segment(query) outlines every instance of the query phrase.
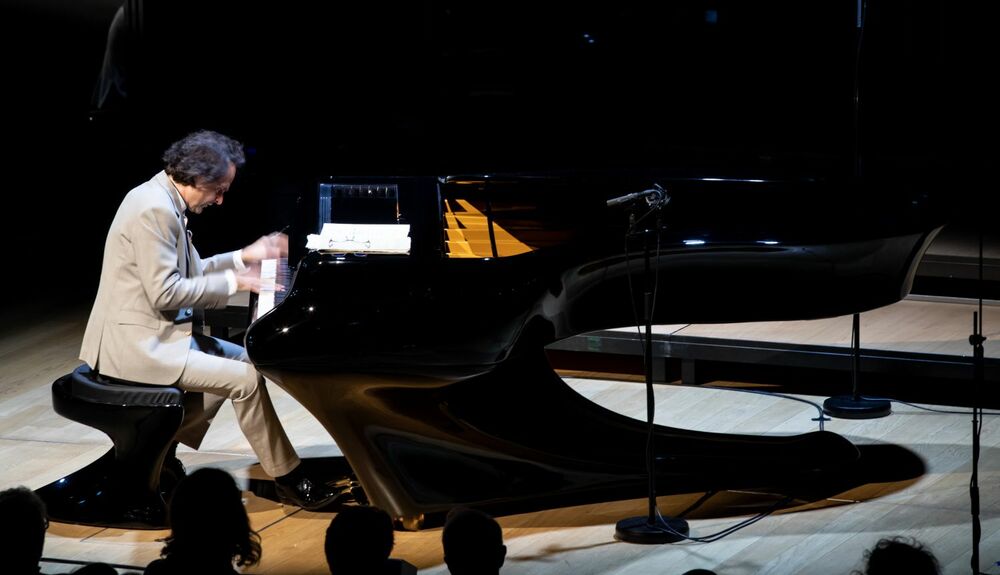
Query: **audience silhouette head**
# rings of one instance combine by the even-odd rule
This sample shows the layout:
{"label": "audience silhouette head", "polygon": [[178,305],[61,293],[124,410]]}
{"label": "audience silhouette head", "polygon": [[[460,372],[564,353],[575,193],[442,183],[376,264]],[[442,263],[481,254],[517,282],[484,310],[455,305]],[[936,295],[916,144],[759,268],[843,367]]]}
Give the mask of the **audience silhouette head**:
{"label": "audience silhouette head", "polygon": [[910,575],[940,575],[939,563],[931,551],[914,539],[909,539],[901,537],[879,539],[874,548],[865,552],[865,575],[885,575],[903,573]]}
{"label": "audience silhouette head", "polygon": [[343,509],[333,518],[326,532],[325,551],[328,566],[332,575],[370,575],[384,573],[390,570],[388,559],[394,544],[394,537],[392,521],[388,513],[379,508],[371,506],[350,506]]}
{"label": "audience silhouette head", "polygon": [[3,573],[18,574],[38,573],[46,532],[48,525],[44,503],[34,492],[22,486],[0,491],[0,562]]}
{"label": "audience silhouette head", "polygon": [[202,572],[207,573],[232,572],[232,565],[254,565],[260,560],[261,551],[259,535],[251,528],[240,490],[230,474],[220,469],[202,468],[182,479],[175,490],[169,506],[169,517],[171,532],[161,553],[163,559],[155,561],[147,568],[146,573]]}
{"label": "audience silhouette head", "polygon": [[504,562],[507,550],[503,542],[502,530],[497,522],[490,516],[480,511],[466,508],[455,508],[448,514],[442,533],[442,541],[445,562],[451,575],[477,575],[498,574]]}

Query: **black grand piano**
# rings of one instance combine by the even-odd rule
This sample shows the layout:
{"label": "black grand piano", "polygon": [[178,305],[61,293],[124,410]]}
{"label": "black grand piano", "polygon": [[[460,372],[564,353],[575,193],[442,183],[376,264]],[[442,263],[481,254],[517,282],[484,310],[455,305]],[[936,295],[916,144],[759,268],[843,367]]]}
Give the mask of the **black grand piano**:
{"label": "black grand piano", "polygon": [[[315,198],[323,185],[393,191],[393,221],[410,225],[410,253],[394,255],[293,251],[294,277],[283,301],[248,327],[245,343],[253,363],[314,413],[340,447],[369,499],[414,528],[424,516],[461,504],[485,508],[644,496],[646,483],[644,425],[585,401],[564,384],[545,359],[544,346],[575,334],[635,324],[646,247],[657,277],[654,322],[691,323],[820,318],[863,311],[898,301],[909,292],[918,259],[950,212],[941,194],[942,166],[964,149],[945,120],[942,92],[924,88],[958,80],[961,60],[932,7],[893,8],[873,1],[863,51],[856,2],[694,0],[661,4],[633,1],[586,8],[565,3],[443,1],[329,4],[278,10],[233,3],[128,1],[124,21],[142,20],[123,64],[129,81],[121,105],[111,96],[97,116],[109,126],[105,141],[132,143],[153,132],[167,143],[189,130],[208,126],[246,141],[252,158],[227,209],[241,213],[298,202],[294,246],[334,215]],[[815,479],[855,464],[859,452],[849,441],[827,431],[772,438],[656,428],[657,491],[775,485],[803,493]],[[646,216],[644,200],[609,206],[608,199],[661,186],[671,198],[659,216]],[[206,33],[185,45],[163,41],[194,19]],[[188,71],[186,90],[161,90],[165,70]],[[245,230],[246,217],[233,217],[248,240],[289,221]]]}
{"label": "black grand piano", "polygon": [[[460,504],[479,507],[643,496],[646,484],[644,424],[598,407],[571,390],[549,366],[543,348],[553,341],[589,331],[634,324],[641,296],[646,241],[656,245],[650,264],[658,278],[653,319],[656,323],[693,323],[820,318],[858,312],[895,302],[908,294],[917,262],[942,222],[926,195],[886,194],[881,202],[860,201],[853,191],[816,182],[657,177],[671,197],[660,218],[636,224],[645,233],[627,234],[650,208],[645,204],[607,206],[612,190],[642,190],[649,177],[575,174],[490,174],[413,178],[334,178],[330,181],[348,189],[393,190],[400,218],[411,225],[411,251],[403,256],[312,251],[302,256],[284,300],[250,326],[245,342],[254,365],[303,404],[331,434],[357,476],[369,500],[415,527],[422,517]],[[828,432],[776,437],[705,433],[660,426],[656,431],[656,478],[661,493],[687,489],[746,488],[781,485],[805,495],[820,477],[853,466],[860,454],[848,440]]]}

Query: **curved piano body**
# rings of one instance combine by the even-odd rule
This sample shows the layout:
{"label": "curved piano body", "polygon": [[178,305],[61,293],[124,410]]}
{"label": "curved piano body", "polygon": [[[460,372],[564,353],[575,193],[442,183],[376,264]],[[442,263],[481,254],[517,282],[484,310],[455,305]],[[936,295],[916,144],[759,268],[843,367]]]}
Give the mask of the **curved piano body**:
{"label": "curved piano body", "polygon": [[[249,327],[245,343],[254,365],[297,399],[326,427],[354,470],[371,502],[416,526],[424,514],[442,512],[456,505],[506,508],[643,496],[646,492],[645,423],[607,411],[573,392],[545,361],[544,345],[586,331],[634,324],[642,308],[644,241],[651,247],[651,267],[658,277],[653,321],[657,323],[697,323],[820,318],[862,311],[898,301],[908,293],[918,259],[941,225],[940,211],[918,192],[883,194],[880,200],[853,201],[855,193],[817,182],[589,176],[480,176],[399,179],[399,211],[412,227],[409,255],[342,254],[313,251],[302,257],[284,301]],[[852,443],[828,431],[778,437],[704,433],[658,425],[655,443],[657,492],[782,485],[794,490],[808,490],[812,477],[851,465],[859,455]],[[644,203],[607,207],[608,198],[648,188],[654,182],[665,186],[671,198],[658,222]],[[639,233],[627,235],[632,212]],[[741,467],[738,480],[728,471]]]}

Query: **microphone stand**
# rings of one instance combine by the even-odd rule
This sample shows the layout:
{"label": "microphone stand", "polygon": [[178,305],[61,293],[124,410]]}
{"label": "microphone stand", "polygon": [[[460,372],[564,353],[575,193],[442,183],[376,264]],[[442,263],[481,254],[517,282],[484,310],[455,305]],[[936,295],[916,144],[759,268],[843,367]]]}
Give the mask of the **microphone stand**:
{"label": "microphone stand", "polygon": [[862,398],[859,393],[858,385],[860,374],[860,314],[856,313],[853,315],[852,338],[852,394],[830,397],[823,402],[823,410],[825,414],[834,417],[848,419],[870,419],[888,416],[891,412],[891,405],[890,400]]}
{"label": "microphone stand", "polygon": [[973,574],[981,573],[979,564],[980,558],[980,542],[982,533],[980,515],[980,496],[978,482],[978,472],[980,453],[981,422],[984,416],[981,398],[984,381],[984,343],[986,338],[983,334],[983,239],[982,222],[980,218],[979,224],[978,289],[979,287],[978,311],[973,313],[973,332],[969,337],[969,342],[973,347],[973,388],[972,431],[972,455],[970,485],[970,498],[972,522],[972,552],[970,562]]}
{"label": "microphone stand", "polygon": [[657,513],[656,506],[655,474],[654,421],[655,405],[653,388],[652,317],[655,279],[650,264],[651,243],[658,240],[661,228],[663,206],[670,200],[665,194],[652,201],[652,209],[656,214],[656,223],[653,230],[646,229],[638,232],[634,229],[634,224],[630,226],[629,237],[638,237],[641,233],[644,248],[643,281],[644,285],[643,304],[643,319],[645,324],[644,357],[647,415],[646,467],[648,482],[648,515],[627,518],[616,522],[615,538],[625,542],[641,544],[657,544],[677,542],[687,538],[689,531],[688,523],[680,518],[664,518]]}
{"label": "microphone stand", "polygon": [[[891,403],[886,399],[865,399],[860,396],[858,388],[860,373],[860,316],[856,312],[853,316],[852,337],[852,394],[827,398],[822,405],[824,413],[832,417],[851,419],[870,419],[888,416],[891,412]],[[856,43],[854,76],[853,126],[854,130],[853,169],[855,183],[860,184],[862,175],[861,104],[860,73],[866,6],[866,0],[857,0],[856,22],[857,38]]]}

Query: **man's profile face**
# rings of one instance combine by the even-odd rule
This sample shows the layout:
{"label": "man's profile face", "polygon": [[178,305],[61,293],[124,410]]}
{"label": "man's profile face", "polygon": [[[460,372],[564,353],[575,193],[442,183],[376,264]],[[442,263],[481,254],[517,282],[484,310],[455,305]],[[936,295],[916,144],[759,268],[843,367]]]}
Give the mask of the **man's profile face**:
{"label": "man's profile face", "polygon": [[226,175],[220,180],[213,182],[201,182],[194,186],[194,190],[193,197],[190,199],[188,208],[192,213],[199,214],[207,207],[213,205],[222,205],[225,192],[229,189],[236,175],[236,166],[230,162]]}

